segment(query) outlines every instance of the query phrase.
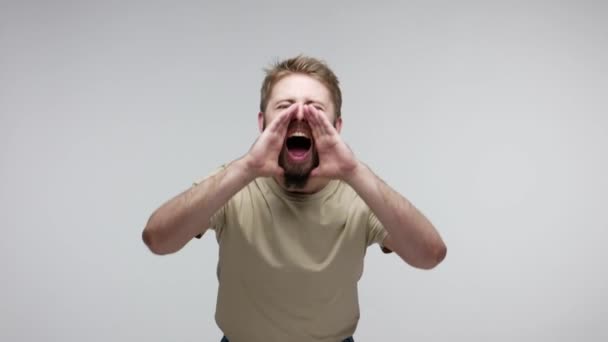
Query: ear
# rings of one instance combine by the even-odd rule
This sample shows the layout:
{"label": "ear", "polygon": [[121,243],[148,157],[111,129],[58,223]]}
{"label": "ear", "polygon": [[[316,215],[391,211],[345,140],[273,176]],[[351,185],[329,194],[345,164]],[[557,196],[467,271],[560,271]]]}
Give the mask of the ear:
{"label": "ear", "polygon": [[339,134],[341,131],[343,123],[342,118],[343,117],[338,117],[335,121],[335,125],[334,123],[335,128]]}
{"label": "ear", "polygon": [[263,112],[259,112],[258,115],[258,125],[260,133],[262,133],[265,127],[264,118],[264,114]]}

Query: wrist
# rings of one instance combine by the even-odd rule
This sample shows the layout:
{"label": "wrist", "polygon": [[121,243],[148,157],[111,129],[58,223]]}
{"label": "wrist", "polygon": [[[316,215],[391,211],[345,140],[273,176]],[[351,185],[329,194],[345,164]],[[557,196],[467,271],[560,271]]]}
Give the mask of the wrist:
{"label": "wrist", "polygon": [[360,179],[364,176],[364,174],[366,167],[363,163],[357,160],[356,165],[341,178],[345,181],[345,182],[351,186],[355,185],[358,181]]}
{"label": "wrist", "polygon": [[235,168],[236,173],[240,179],[241,179],[246,183],[250,182],[257,178],[251,157],[248,154],[237,160],[232,164]]}

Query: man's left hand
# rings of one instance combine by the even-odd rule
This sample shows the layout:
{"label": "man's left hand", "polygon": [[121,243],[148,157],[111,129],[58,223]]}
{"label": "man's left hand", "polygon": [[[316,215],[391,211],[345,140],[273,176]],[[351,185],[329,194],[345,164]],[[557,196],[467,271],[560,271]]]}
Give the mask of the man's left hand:
{"label": "man's left hand", "polygon": [[304,105],[304,112],[305,116],[311,128],[314,140],[314,145],[319,157],[319,165],[311,171],[311,177],[321,177],[346,180],[353,174],[359,165],[359,162],[352,151],[342,139],[339,133],[326,116],[311,105]]}

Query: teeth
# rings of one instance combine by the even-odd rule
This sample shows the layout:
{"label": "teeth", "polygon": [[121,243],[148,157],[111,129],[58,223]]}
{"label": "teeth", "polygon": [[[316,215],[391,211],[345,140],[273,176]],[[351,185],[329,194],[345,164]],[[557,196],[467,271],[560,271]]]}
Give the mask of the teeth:
{"label": "teeth", "polygon": [[308,135],[302,132],[300,132],[298,131],[293,133],[289,136],[292,137],[302,137],[309,138]]}

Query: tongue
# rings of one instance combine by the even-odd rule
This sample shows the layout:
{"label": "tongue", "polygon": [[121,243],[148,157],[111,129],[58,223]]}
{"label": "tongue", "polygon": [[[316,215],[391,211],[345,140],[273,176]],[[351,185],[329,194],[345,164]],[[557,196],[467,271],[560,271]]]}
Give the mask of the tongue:
{"label": "tongue", "polygon": [[289,149],[289,153],[297,157],[299,157],[304,156],[307,152],[309,150],[302,148],[296,148],[298,147]]}

